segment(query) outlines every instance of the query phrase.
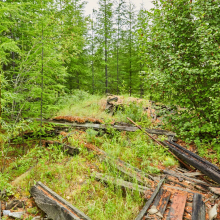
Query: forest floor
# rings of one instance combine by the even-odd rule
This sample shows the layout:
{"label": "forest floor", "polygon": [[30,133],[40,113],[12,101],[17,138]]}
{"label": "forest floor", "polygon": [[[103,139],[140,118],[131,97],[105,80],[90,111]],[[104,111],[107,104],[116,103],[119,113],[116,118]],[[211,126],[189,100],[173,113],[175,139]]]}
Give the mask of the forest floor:
{"label": "forest floor", "polygon": [[[6,209],[7,204],[12,200],[17,199],[24,202],[25,207],[11,209],[11,212],[24,212],[22,219],[32,219],[37,216],[46,216],[37,206],[33,198],[30,194],[30,188],[39,181],[41,182],[92,219],[97,220],[104,220],[108,219],[121,220],[134,220],[145,203],[146,199],[149,199],[158,182],[159,178],[165,169],[176,170],[180,165],[178,161],[164,148],[154,142],[140,130],[133,132],[113,130],[110,125],[106,130],[102,130],[71,128],[64,127],[59,132],[58,136],[43,137],[42,146],[39,145],[39,137],[28,137],[29,130],[23,138],[19,137],[12,142],[6,159],[2,157],[2,168],[3,172],[0,183],[5,188],[6,192],[1,191],[2,210]],[[75,97],[71,100],[67,101],[65,106],[55,115],[59,117],[69,116],[79,123],[83,123],[87,117],[91,121],[112,125],[120,122],[124,122],[128,123],[127,117],[131,118],[143,127],[160,129],[164,127],[172,132],[172,127],[167,127],[163,123],[163,114],[158,118],[156,112],[161,104],[156,105],[146,100],[131,98],[124,96],[118,97],[117,103],[119,107],[114,113],[114,110],[109,112],[105,110],[107,103],[107,97],[89,95],[85,97]],[[136,190],[124,189],[119,186],[115,186],[111,183],[105,184],[95,178],[96,172],[119,179],[122,179],[132,183],[137,187],[140,183],[137,179],[125,174],[119,170],[114,162],[117,158],[139,169],[148,175],[149,173],[154,180],[148,178],[143,185],[150,188],[145,193],[141,193]],[[79,148],[79,154],[71,156],[61,150],[61,146],[51,145],[47,148],[44,144],[46,140],[55,140],[61,142],[68,135],[64,143]],[[215,164],[219,165],[214,156],[216,152],[208,148],[202,151],[198,149],[192,144],[186,144],[183,140],[178,140],[178,143],[190,150],[204,156],[206,153],[206,159]],[[214,204],[219,203],[218,196],[214,196],[208,191],[188,187],[191,191],[201,193],[206,201],[206,209],[211,208]],[[189,192],[184,219],[191,219],[192,211],[192,196]],[[97,147],[105,152],[111,157],[104,159],[93,150]],[[51,125],[44,124],[45,131],[53,130]],[[159,140],[165,140],[166,136],[152,135]],[[5,215],[2,219],[14,219]],[[174,182],[180,179],[170,177]],[[175,189],[169,189],[173,194]],[[177,184],[170,184],[173,186],[180,186]],[[183,181],[182,185],[189,183]],[[122,108],[123,105],[127,107]]]}

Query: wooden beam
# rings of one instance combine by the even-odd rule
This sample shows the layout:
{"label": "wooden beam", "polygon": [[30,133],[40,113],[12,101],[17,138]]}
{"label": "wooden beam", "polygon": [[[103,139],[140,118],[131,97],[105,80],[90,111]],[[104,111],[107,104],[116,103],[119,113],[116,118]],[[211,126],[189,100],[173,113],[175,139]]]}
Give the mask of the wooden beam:
{"label": "wooden beam", "polygon": [[194,167],[199,170],[213,180],[219,184],[220,184],[220,172],[219,168],[197,155],[192,152],[173,142],[170,142],[169,140],[169,144],[166,142],[164,142],[175,155],[179,158],[185,161]]}
{"label": "wooden beam", "polygon": [[206,209],[205,204],[202,199],[202,196],[203,195],[195,193],[197,194],[194,194],[193,198],[192,211],[192,220],[205,220],[206,218]]}
{"label": "wooden beam", "polygon": [[50,219],[69,220],[92,220],[82,212],[75,207],[73,206],[57,194],[40,182],[37,182],[35,186],[31,187],[30,192],[33,197],[34,197],[35,201],[39,208],[45,212]]}

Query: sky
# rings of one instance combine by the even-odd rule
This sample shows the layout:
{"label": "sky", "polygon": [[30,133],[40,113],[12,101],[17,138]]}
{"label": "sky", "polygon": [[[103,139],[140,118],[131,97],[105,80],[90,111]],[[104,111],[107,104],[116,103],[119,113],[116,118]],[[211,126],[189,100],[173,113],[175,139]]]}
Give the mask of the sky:
{"label": "sky", "polygon": [[[96,9],[98,9],[98,0],[87,0],[88,3],[87,4],[85,8],[85,12],[87,16],[88,15],[92,13],[93,8]],[[150,2],[153,0],[130,0],[131,2],[135,4],[137,9],[141,8],[140,7],[140,5],[143,1],[145,9],[149,10],[150,9],[153,7],[153,3]],[[129,2],[129,0],[125,0],[128,2]]]}

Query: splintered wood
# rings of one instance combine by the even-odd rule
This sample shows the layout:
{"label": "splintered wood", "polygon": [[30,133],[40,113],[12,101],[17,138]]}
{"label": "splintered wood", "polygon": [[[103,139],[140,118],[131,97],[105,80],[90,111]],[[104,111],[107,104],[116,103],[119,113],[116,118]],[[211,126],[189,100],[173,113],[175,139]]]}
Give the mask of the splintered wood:
{"label": "splintered wood", "polygon": [[170,200],[171,192],[170,192],[166,190],[160,189],[160,190],[156,197],[153,205],[156,207],[157,211],[156,216],[153,218],[152,219],[158,220],[158,217],[163,218],[163,216],[167,207],[169,200]]}

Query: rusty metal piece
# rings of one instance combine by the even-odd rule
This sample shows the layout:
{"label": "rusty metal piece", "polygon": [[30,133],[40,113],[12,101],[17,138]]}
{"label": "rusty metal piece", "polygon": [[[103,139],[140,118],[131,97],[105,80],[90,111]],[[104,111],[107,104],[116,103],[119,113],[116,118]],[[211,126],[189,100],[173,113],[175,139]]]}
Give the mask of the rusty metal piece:
{"label": "rusty metal piece", "polygon": [[183,218],[184,211],[187,197],[187,194],[186,193],[182,194],[184,193],[178,193],[176,194],[175,194],[172,200],[172,202],[169,213],[167,219],[168,220],[182,220]]}

